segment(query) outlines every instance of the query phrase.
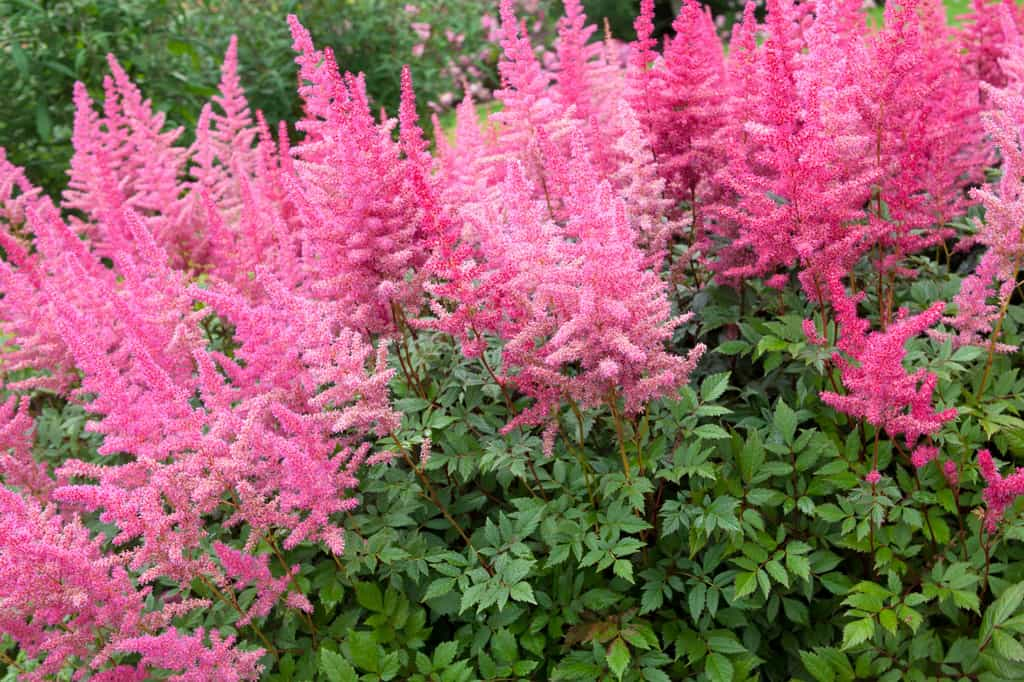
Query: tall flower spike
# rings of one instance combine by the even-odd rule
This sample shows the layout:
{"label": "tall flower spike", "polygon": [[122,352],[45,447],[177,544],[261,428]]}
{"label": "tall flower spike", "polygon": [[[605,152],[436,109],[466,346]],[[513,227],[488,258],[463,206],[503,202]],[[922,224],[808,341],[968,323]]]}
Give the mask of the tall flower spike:
{"label": "tall flower spike", "polygon": [[956,417],[956,408],[935,412],[932,406],[932,398],[938,377],[923,368],[909,374],[901,363],[906,353],[905,343],[938,323],[945,303],[939,301],[923,312],[910,317],[903,311],[885,331],[871,331],[867,322],[857,316],[856,301],[843,293],[841,282],[834,282],[830,299],[835,310],[840,333],[839,347],[847,357],[836,354],[834,361],[841,371],[843,384],[849,392],[843,395],[830,391],[822,392],[821,399],[836,409],[887,431],[890,436],[903,435],[909,447],[913,446],[921,436],[934,434],[947,422]]}
{"label": "tall flower spike", "polygon": [[[954,299],[957,309],[957,314],[943,319],[958,331],[953,339],[956,345],[982,344],[993,331],[993,324],[1010,300],[1024,262],[1024,152],[1020,135],[1024,117],[1024,96],[1021,91],[1024,83],[1013,77],[1005,89],[987,88],[995,109],[984,116],[985,129],[1000,151],[1003,172],[998,184],[989,188],[972,190],[971,195],[985,207],[985,221],[976,220],[978,232],[972,242],[986,248],[973,272],[962,281],[960,290]],[[1011,75],[1024,68],[1024,52],[1019,48],[1003,62]],[[996,341],[994,348],[1001,352],[1014,352],[1015,347]]]}
{"label": "tall flower spike", "polygon": [[372,333],[393,332],[392,305],[418,309],[421,292],[420,280],[406,276],[417,272],[425,259],[418,188],[427,173],[423,139],[415,118],[410,78],[406,76],[402,114],[405,129],[398,144],[392,139],[393,119],[376,123],[371,114],[363,75],[340,77],[331,51],[315,52],[306,30],[293,20],[296,45],[304,51],[297,59],[303,78],[315,79],[300,90],[308,104],[306,118],[297,125],[307,136],[292,152],[294,163],[282,173],[289,197],[305,224],[301,226],[308,276],[305,294],[321,300],[335,302],[337,311],[346,313],[345,325]]}

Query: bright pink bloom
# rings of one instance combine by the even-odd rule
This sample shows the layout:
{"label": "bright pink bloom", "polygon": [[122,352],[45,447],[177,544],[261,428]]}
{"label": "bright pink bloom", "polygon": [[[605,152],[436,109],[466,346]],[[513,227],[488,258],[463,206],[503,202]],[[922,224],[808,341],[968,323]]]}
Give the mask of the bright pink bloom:
{"label": "bright pink bloom", "polygon": [[[1020,175],[1024,172],[1024,153],[1022,149],[1021,128],[1024,122],[1024,51],[1019,41],[1011,50],[1011,56],[1003,61],[1010,76],[1009,85],[1000,91],[989,87],[990,99],[995,108],[984,116],[985,128],[1000,152],[1003,172],[998,184],[988,189],[973,189],[972,194],[985,208],[985,221],[975,221],[979,232],[969,243],[984,245],[986,249],[974,271],[962,281],[961,290],[954,299],[957,309],[956,315],[943,319],[958,331],[953,340],[956,345],[984,344],[1000,311],[1012,295],[1024,257],[1024,184]],[[995,348],[1001,352],[1014,352],[1015,347],[997,343]]]}
{"label": "bright pink bloom", "polygon": [[181,181],[187,150],[173,145],[183,130],[163,131],[165,115],[153,110],[112,54],[107,56],[111,74],[104,79],[105,94],[102,117],[97,115],[84,85],[77,83],[75,89],[76,113],[73,140],[76,154],[72,157],[69,185],[64,194],[63,208],[82,211],[91,222],[73,219],[72,223],[76,230],[94,239],[98,254],[113,259],[131,250],[131,237],[116,223],[107,220],[123,208],[131,208],[143,218],[148,228],[172,256],[184,259],[193,245],[189,234],[182,233],[178,213],[183,188]]}
{"label": "bright pink bloom", "polygon": [[880,473],[877,469],[872,469],[865,477],[865,481],[873,486],[880,482],[882,477]]}
{"label": "bright pink bloom", "polygon": [[943,465],[942,470],[948,484],[952,487],[956,487],[959,483],[959,469],[957,463],[951,460],[947,460]]}
{"label": "bright pink bloom", "polygon": [[905,344],[935,324],[941,317],[944,304],[939,301],[920,314],[908,317],[904,310],[885,331],[871,331],[868,322],[858,317],[856,309],[857,300],[846,296],[841,283],[835,283],[830,294],[840,332],[838,344],[844,355],[836,354],[833,359],[842,374],[842,381],[848,392],[844,396],[831,391],[822,392],[821,399],[836,409],[887,431],[890,436],[903,435],[910,447],[922,436],[933,434],[946,422],[955,418],[957,411],[954,407],[936,413],[932,406],[932,397],[938,378],[923,368],[909,374],[901,363],[906,353]]}
{"label": "bright pink bloom", "polygon": [[939,453],[938,447],[927,445],[918,445],[911,454],[911,459],[913,466],[918,469],[922,468],[937,457]]}
{"label": "bright pink bloom", "polygon": [[[391,305],[418,308],[421,291],[418,279],[407,280],[425,261],[423,236],[417,229],[421,219],[414,179],[423,163],[422,150],[392,140],[393,119],[376,124],[371,113],[363,76],[340,75],[331,50],[316,50],[306,29],[293,16],[289,16],[303,85],[299,88],[305,104],[306,117],[296,125],[306,136],[293,151],[294,171],[285,177],[289,200],[294,203],[303,222],[302,239],[309,251],[304,260],[309,279],[307,295],[336,304],[336,314],[346,313],[346,326],[374,333],[393,329]],[[411,81],[407,72],[403,79],[402,136],[406,141],[421,136],[415,116]]]}
{"label": "bright pink bloom", "polygon": [[997,528],[999,522],[1003,517],[1007,508],[1013,504],[1017,497],[1024,495],[1024,468],[1019,468],[1013,473],[1004,478],[1000,475],[991,455],[986,448],[977,453],[978,463],[980,472],[987,484],[983,496],[987,506],[987,511],[985,516],[987,529],[991,532]]}

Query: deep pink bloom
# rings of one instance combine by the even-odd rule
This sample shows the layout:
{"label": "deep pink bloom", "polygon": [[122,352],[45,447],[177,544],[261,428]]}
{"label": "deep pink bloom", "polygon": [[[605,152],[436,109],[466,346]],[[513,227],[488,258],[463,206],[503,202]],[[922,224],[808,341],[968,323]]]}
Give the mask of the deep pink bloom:
{"label": "deep pink bloom", "polygon": [[939,448],[929,445],[920,445],[912,451],[911,460],[914,467],[918,469],[922,468],[937,457],[939,453]]}
{"label": "deep pink bloom", "polygon": [[941,317],[944,303],[937,302],[920,314],[909,316],[903,311],[885,331],[872,331],[868,322],[857,315],[856,300],[847,296],[840,282],[832,286],[830,296],[840,330],[838,346],[844,353],[834,355],[834,361],[840,370],[847,393],[842,395],[831,391],[822,392],[821,399],[836,409],[886,430],[890,436],[903,435],[908,445],[914,445],[919,437],[935,433],[946,422],[955,418],[957,411],[954,407],[936,413],[932,406],[932,397],[938,378],[923,368],[909,374],[902,365],[907,341],[932,327]]}
{"label": "deep pink bloom", "polygon": [[1005,514],[1006,509],[1013,504],[1017,497],[1024,495],[1024,468],[1017,468],[1015,472],[1005,477],[1001,476],[990,453],[986,448],[977,453],[978,463],[980,472],[987,485],[983,495],[987,508],[985,517],[986,527],[990,532],[994,531]]}

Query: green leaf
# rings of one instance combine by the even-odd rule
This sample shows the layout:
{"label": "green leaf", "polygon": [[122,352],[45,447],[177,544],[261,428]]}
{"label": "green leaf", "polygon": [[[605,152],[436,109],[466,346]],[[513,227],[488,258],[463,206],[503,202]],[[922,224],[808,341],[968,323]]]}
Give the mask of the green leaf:
{"label": "green leaf", "polygon": [[735,355],[746,352],[750,349],[750,343],[739,339],[726,341],[718,345],[715,349],[716,352],[723,355]]}
{"label": "green leaf", "polygon": [[330,682],[357,682],[358,676],[354,668],[340,654],[325,648],[321,648],[319,652],[320,656],[319,671],[325,675]]}
{"label": "green leaf", "polygon": [[1005,622],[1016,613],[1024,599],[1024,582],[1020,582],[1007,588],[987,609],[981,624],[979,633],[981,642],[987,641],[991,635],[993,629]]}
{"label": "green leaf", "polygon": [[707,590],[707,586],[703,583],[697,583],[690,591],[688,595],[688,604],[691,616],[695,622],[698,619],[705,606],[705,601]]}
{"label": "green leaf", "polygon": [[993,633],[992,638],[992,642],[997,653],[1004,658],[1017,662],[1024,662],[1024,646],[1014,637],[1001,629],[996,629]]}
{"label": "green leaf", "polygon": [[433,663],[434,670],[442,670],[448,667],[453,662],[458,651],[459,646],[457,642],[453,641],[449,641],[438,645],[434,652]]}
{"label": "green leaf", "polygon": [[629,649],[625,642],[620,638],[616,637],[606,651],[606,658],[609,668],[620,681],[631,660]]}
{"label": "green leaf", "polygon": [[380,589],[377,584],[370,582],[357,582],[355,586],[356,597],[359,604],[370,611],[379,612],[383,611],[383,597]]}
{"label": "green leaf", "polygon": [[778,582],[787,587],[789,587],[789,577],[782,565],[776,560],[771,560],[765,564],[765,570]]}
{"label": "green leaf", "polygon": [[615,575],[624,579],[631,583],[634,583],[633,572],[633,567],[631,561],[624,559],[619,559],[614,562],[613,567],[613,571]]}
{"label": "green leaf", "polygon": [[734,673],[732,662],[724,655],[717,653],[713,653],[708,656],[705,666],[705,671],[711,682],[731,682]]}
{"label": "green leaf", "polygon": [[871,618],[864,618],[851,622],[844,627],[842,648],[847,649],[857,645],[867,640],[873,636],[875,627],[874,622]]}
{"label": "green leaf", "polygon": [[652,586],[646,587],[642,593],[641,598],[641,603],[640,614],[646,614],[655,611],[663,605],[664,601],[664,596],[662,592],[661,584],[656,583]]}
{"label": "green leaf", "polygon": [[816,653],[801,651],[800,654],[801,660],[809,673],[819,682],[834,682],[835,678],[835,672],[832,667],[824,657]]}
{"label": "green leaf", "polygon": [[493,633],[491,640],[491,647],[499,663],[508,664],[514,663],[518,657],[518,649],[515,638],[507,629],[501,628]]}
{"label": "green leaf", "polygon": [[810,562],[806,557],[797,555],[790,550],[786,555],[786,566],[787,570],[801,578],[806,579],[810,577]]}
{"label": "green leaf", "polygon": [[898,619],[895,612],[892,610],[887,608],[879,612],[879,623],[892,634],[896,633],[898,626]]}
{"label": "green leaf", "polygon": [[354,631],[349,634],[348,640],[351,660],[357,667],[368,672],[379,672],[379,647],[372,632],[362,631]]}
{"label": "green leaf", "polygon": [[734,598],[738,600],[752,593],[757,588],[756,572],[741,572],[736,575],[735,582],[735,591]]}
{"label": "green leaf", "polygon": [[730,372],[719,373],[713,374],[705,378],[700,387],[701,400],[704,402],[712,402],[718,399],[724,393],[728,386]]}
{"label": "green leaf", "polygon": [[39,100],[36,105],[35,118],[36,131],[41,139],[45,142],[50,142],[52,139],[53,125],[49,110],[46,104],[43,100]]}
{"label": "green leaf", "polygon": [[709,423],[700,425],[694,430],[694,434],[699,438],[706,440],[725,440],[730,438],[729,433],[716,424]]}
{"label": "green leaf", "polygon": [[426,601],[446,595],[452,591],[456,582],[455,578],[440,578],[431,582],[421,600]]}
{"label": "green leaf", "polygon": [[773,418],[773,425],[787,445],[793,445],[795,434],[798,422],[796,413],[781,399],[777,403]]}
{"label": "green leaf", "polygon": [[534,597],[533,590],[529,583],[522,581],[512,586],[510,593],[510,597],[514,600],[533,604],[537,603]]}
{"label": "green leaf", "polygon": [[29,74],[29,62],[25,53],[16,40],[8,42],[8,46],[15,66],[23,78],[28,78]]}
{"label": "green leaf", "polygon": [[656,668],[650,667],[646,667],[642,670],[644,682],[671,682],[671,678],[664,672]]}
{"label": "green leaf", "polygon": [[726,655],[735,654],[746,654],[747,650],[736,638],[734,634],[719,630],[716,634],[709,634],[707,641],[708,646],[711,651]]}

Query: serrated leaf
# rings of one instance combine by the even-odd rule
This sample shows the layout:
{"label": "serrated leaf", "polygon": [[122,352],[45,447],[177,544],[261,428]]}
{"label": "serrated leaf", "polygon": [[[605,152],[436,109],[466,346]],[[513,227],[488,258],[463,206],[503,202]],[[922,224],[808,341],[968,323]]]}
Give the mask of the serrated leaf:
{"label": "serrated leaf", "polygon": [[1024,662],[1024,646],[1014,637],[1001,629],[997,628],[993,633],[991,641],[997,653],[1004,658],[1016,662]]}
{"label": "serrated leaf", "polygon": [[800,656],[804,666],[814,679],[820,682],[834,682],[835,678],[835,672],[832,667],[824,657],[816,653],[801,651]]}
{"label": "serrated leaf", "polygon": [[746,654],[747,650],[735,637],[732,633],[725,634],[718,630],[719,634],[710,634],[707,638],[707,645],[710,650],[724,655],[737,654]]}
{"label": "serrated leaf", "polygon": [[756,572],[741,572],[736,575],[735,582],[735,591],[734,598],[738,600],[752,593],[757,587]]}
{"label": "serrated leaf", "polygon": [[716,424],[709,423],[700,425],[694,430],[694,434],[699,438],[706,440],[725,440],[730,438],[729,433]]}
{"label": "serrated leaf", "polygon": [[319,671],[325,675],[330,682],[356,682],[358,679],[358,674],[352,666],[342,655],[328,649],[320,649],[320,654]]}
{"label": "serrated leaf", "polygon": [[650,667],[645,667],[642,672],[645,682],[671,682],[671,678],[664,672],[656,668]]}
{"label": "serrated leaf", "polygon": [[993,629],[1003,623],[1016,613],[1024,599],[1024,582],[1009,586],[986,610],[979,632],[981,641],[986,641],[991,635]]}
{"label": "serrated leaf", "polygon": [[379,647],[372,632],[358,631],[353,631],[348,636],[350,658],[357,667],[368,672],[379,672]]}
{"label": "serrated leaf", "polygon": [[522,581],[512,586],[510,593],[510,597],[514,600],[522,602],[527,602],[532,604],[536,604],[536,602],[532,588],[529,583]]}
{"label": "serrated leaf", "polygon": [[746,352],[750,349],[750,344],[746,341],[735,339],[737,340],[728,340],[718,345],[715,349],[716,352],[723,355],[735,355]]}
{"label": "serrated leaf", "polygon": [[421,601],[426,601],[443,596],[450,593],[454,588],[455,582],[455,578],[440,578],[431,582],[423,596]]}
{"label": "serrated leaf", "polygon": [[641,615],[653,612],[662,606],[664,602],[664,597],[660,585],[655,585],[654,587],[644,590],[641,596],[641,604],[640,613]]}
{"label": "serrated leaf", "polygon": [[433,666],[435,670],[442,670],[447,667],[453,662],[458,651],[459,646],[457,642],[453,641],[449,641],[441,644],[436,647],[433,658]]}
{"label": "serrated leaf", "polygon": [[892,634],[896,633],[898,626],[898,620],[895,612],[890,609],[883,609],[878,615],[880,624]]}
{"label": "serrated leaf", "polygon": [[717,399],[724,393],[728,386],[730,372],[723,372],[710,375],[704,379],[701,384],[700,391],[701,398],[703,402],[711,402]]}
{"label": "serrated leaf", "polygon": [[703,583],[699,583],[690,590],[688,597],[688,604],[691,616],[695,622],[698,619],[705,606],[705,601],[707,590],[707,586]]}
{"label": "serrated leaf", "polygon": [[633,567],[631,561],[623,559],[617,559],[613,565],[613,573],[617,576],[631,583],[634,583],[633,572]]}
{"label": "serrated leaf", "polygon": [[606,660],[609,668],[616,677],[621,680],[624,673],[630,662],[631,658],[629,649],[625,642],[620,638],[616,637],[606,651]]}
{"label": "serrated leaf", "polygon": [[798,421],[796,413],[781,399],[777,403],[773,418],[773,425],[788,446],[793,444]]}
{"label": "serrated leaf", "polygon": [[713,653],[708,656],[705,666],[705,672],[708,676],[711,682],[732,682],[734,670],[732,663],[726,656],[718,653]]}
{"label": "serrated leaf", "polygon": [[379,612],[383,611],[383,596],[380,589],[375,583],[369,582],[357,582],[355,586],[356,597],[359,604],[370,611]]}
{"label": "serrated leaf", "polygon": [[491,648],[498,662],[509,665],[515,662],[518,657],[518,647],[514,636],[506,628],[501,628],[493,633],[491,640]]}
{"label": "serrated leaf", "polygon": [[791,573],[796,575],[801,578],[806,579],[810,576],[810,562],[806,557],[794,554],[791,550],[787,552],[785,561],[787,570]]}
{"label": "serrated leaf", "polygon": [[765,564],[765,570],[778,582],[787,587],[789,587],[789,577],[782,565],[776,560],[771,560]]}
{"label": "serrated leaf", "polygon": [[870,618],[865,618],[851,622],[844,627],[842,649],[848,649],[870,639],[874,634],[874,621]]}

